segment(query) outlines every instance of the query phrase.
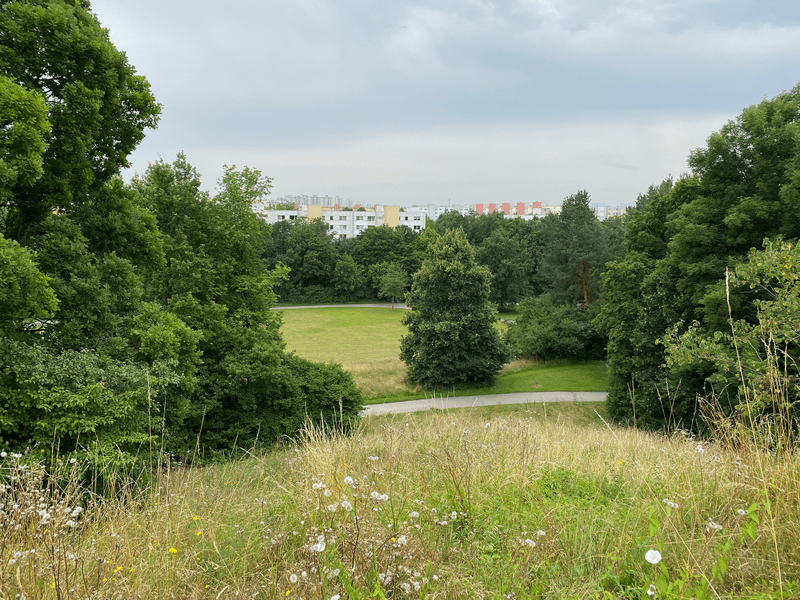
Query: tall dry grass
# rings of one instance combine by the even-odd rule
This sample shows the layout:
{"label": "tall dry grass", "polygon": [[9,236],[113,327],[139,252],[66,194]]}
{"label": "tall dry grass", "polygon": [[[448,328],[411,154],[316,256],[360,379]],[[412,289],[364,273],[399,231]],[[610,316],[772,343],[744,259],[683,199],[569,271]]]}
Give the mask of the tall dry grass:
{"label": "tall dry grass", "polygon": [[[646,598],[651,585],[661,585],[660,598],[712,597],[721,598],[787,598],[796,593],[800,568],[800,478],[795,454],[772,455],[756,448],[732,450],[679,435],[668,437],[615,427],[582,426],[535,411],[487,419],[466,411],[367,419],[350,436],[308,428],[302,442],[245,460],[199,469],[167,466],[152,485],[116,501],[87,495],[76,485],[79,463],[59,479],[48,479],[34,456],[4,457],[0,557],[0,597],[5,598],[358,598]],[[646,551],[658,549],[662,557],[656,566],[645,560]]]}

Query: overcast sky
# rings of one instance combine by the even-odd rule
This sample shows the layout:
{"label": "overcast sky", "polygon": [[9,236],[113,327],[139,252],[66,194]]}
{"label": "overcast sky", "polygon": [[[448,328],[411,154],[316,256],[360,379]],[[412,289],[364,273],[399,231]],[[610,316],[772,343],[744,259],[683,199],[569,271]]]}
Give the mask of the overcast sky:
{"label": "overcast sky", "polygon": [[630,203],[651,184],[685,172],[688,153],[745,107],[795,86],[800,78],[800,1],[740,0],[515,0],[491,2],[479,0],[227,0],[92,0],[92,7],[114,43],[149,82],[163,109],[161,121],[132,156],[133,171],[142,172],[159,157],[171,162],[181,150],[202,175],[205,189],[213,190],[225,164],[253,167],[274,178],[273,195],[338,195],[361,204],[424,204],[538,201],[555,205],[579,189],[586,189],[594,202],[610,205]]}

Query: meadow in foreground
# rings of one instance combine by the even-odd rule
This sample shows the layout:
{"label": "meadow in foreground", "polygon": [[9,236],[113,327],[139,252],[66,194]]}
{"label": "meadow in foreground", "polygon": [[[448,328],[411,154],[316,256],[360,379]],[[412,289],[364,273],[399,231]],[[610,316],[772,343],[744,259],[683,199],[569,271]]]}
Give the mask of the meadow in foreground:
{"label": "meadow in foreground", "polygon": [[452,411],[365,420],[349,435],[307,429],[301,441],[251,458],[199,469],[169,463],[153,483],[121,491],[117,500],[103,500],[77,488],[79,465],[63,459],[61,479],[45,478],[33,452],[2,457],[0,597],[11,598],[387,598],[787,598],[797,593],[800,574],[800,479],[795,455],[777,457],[742,446],[736,452],[679,435],[668,437],[606,426],[601,421],[574,423],[551,404],[546,414],[542,405],[487,416],[486,412]]}

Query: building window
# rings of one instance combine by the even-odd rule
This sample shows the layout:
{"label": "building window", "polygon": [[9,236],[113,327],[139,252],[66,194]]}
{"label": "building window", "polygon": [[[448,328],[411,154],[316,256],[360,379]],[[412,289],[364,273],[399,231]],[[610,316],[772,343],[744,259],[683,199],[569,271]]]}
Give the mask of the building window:
{"label": "building window", "polygon": [[367,220],[370,221],[374,221],[375,219],[375,217],[374,216],[371,216],[367,217]]}

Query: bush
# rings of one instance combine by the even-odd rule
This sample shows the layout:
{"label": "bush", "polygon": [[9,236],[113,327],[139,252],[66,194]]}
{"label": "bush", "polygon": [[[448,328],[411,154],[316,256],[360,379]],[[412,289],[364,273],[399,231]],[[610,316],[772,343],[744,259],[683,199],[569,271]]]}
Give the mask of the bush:
{"label": "bush", "polygon": [[602,340],[590,323],[586,312],[574,306],[555,304],[547,293],[538,297],[524,300],[519,306],[516,324],[510,326],[505,337],[506,342],[517,356],[545,360],[561,358],[585,360],[601,358],[604,352]]}

